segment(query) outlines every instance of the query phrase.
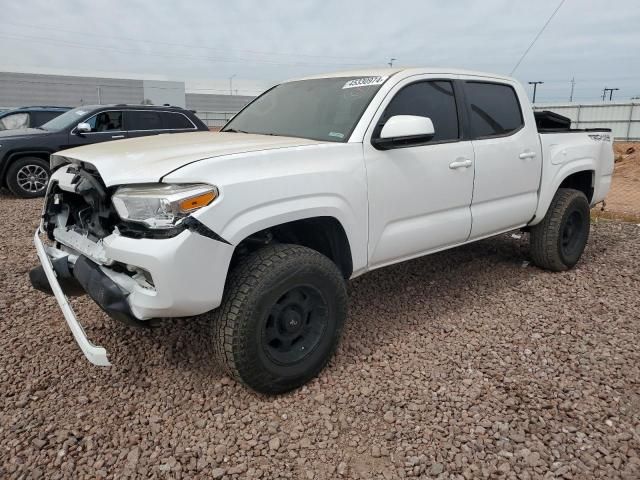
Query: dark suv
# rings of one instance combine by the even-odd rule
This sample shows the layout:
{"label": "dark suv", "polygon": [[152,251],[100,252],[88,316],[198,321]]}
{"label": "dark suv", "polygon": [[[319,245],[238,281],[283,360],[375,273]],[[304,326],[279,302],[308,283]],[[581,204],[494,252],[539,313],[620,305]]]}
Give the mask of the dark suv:
{"label": "dark suv", "polygon": [[0,131],[0,186],[5,185],[17,196],[28,198],[44,195],[49,176],[49,155],[60,150],[99,142],[157,134],[208,130],[207,126],[192,112],[178,107],[164,106],[122,105],[83,106],[70,110],[37,128],[6,131]]}
{"label": "dark suv", "polygon": [[0,131],[27,128],[34,128],[39,127],[62,114],[70,109],[70,107],[42,106],[34,106],[30,107],[22,107],[6,111],[0,112]]}

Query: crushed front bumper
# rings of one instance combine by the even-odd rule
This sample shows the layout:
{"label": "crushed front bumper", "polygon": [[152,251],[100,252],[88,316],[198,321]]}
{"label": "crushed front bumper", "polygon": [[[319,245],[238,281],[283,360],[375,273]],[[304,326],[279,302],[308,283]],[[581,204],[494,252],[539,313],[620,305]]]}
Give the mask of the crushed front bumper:
{"label": "crushed front bumper", "polygon": [[62,311],[66,321],[76,341],[87,359],[93,364],[99,366],[110,366],[106,351],[103,347],[94,345],[88,338],[82,326],[79,322],[62,289],[59,283],[50,258],[42,241],[39,236],[39,231],[35,232],[34,239],[37,253],[46,276],[52,291]]}
{"label": "crushed front bumper", "polygon": [[[109,365],[105,349],[92,345],[67,300],[66,292],[70,295],[87,293],[109,316],[130,325],[142,326],[148,324],[148,320],[158,318],[194,316],[210,311],[220,305],[227,271],[234,246],[186,230],[174,238],[162,239],[133,239],[113,234],[98,245],[85,245],[80,242],[58,248],[45,245],[40,237],[39,229],[34,236],[34,241],[41,264],[30,275],[34,288],[54,294],[78,344],[89,361],[96,365]],[[152,289],[120,271],[113,270],[111,264],[141,268],[146,271],[153,282]]]}

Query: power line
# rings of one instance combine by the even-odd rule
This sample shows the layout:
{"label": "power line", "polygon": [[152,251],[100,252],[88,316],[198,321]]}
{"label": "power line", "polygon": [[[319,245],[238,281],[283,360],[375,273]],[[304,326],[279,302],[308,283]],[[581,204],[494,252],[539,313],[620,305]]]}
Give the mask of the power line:
{"label": "power line", "polygon": [[556,14],[565,2],[567,0],[561,0],[558,6],[551,15],[542,27],[531,43],[520,58],[514,67],[510,74],[511,76],[516,70],[522,61],[537,41],[538,39],[544,31],[551,21]]}
{"label": "power line", "polygon": [[219,57],[215,57],[198,55],[172,54],[165,54],[154,52],[146,52],[138,50],[124,50],[119,48],[107,46],[90,45],[58,39],[54,39],[43,37],[20,35],[12,35],[0,34],[0,37],[38,42],[43,41],[63,44],[75,48],[80,48],[98,50],[107,50],[122,53],[135,54],[147,56],[154,56],[168,58],[178,58],[182,59],[186,58],[203,60],[215,61],[223,63],[257,63],[275,66],[305,67],[326,66],[340,66],[344,67],[363,66],[371,66],[371,63],[325,63],[284,62],[259,59]]}
{"label": "power line", "polygon": [[[337,56],[287,52],[261,51],[230,48],[222,48],[204,45],[186,44],[171,42],[139,39],[127,37],[100,34],[101,38],[106,38],[152,44],[174,46],[188,48],[196,48],[210,50],[218,52],[222,51],[227,52],[233,52],[246,53],[256,55],[289,56],[298,57],[336,59],[345,60],[352,59],[365,60],[361,57]],[[31,28],[38,30],[45,29],[77,35],[92,35],[93,33],[74,30],[62,29],[56,27],[44,26],[36,26],[32,24],[25,24],[13,22],[0,21],[3,24]]]}

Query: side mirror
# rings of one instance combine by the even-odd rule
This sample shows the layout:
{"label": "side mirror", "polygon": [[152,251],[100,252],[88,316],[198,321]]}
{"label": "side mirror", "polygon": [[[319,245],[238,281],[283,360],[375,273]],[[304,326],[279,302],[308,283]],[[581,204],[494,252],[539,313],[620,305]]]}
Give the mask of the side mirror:
{"label": "side mirror", "polygon": [[433,138],[435,131],[431,118],[411,115],[396,115],[387,120],[380,133],[379,137],[372,140],[373,145],[379,149],[388,149],[397,146],[407,146],[426,142]]}
{"label": "side mirror", "polygon": [[89,123],[81,122],[76,127],[76,132],[79,133],[87,133],[91,132],[92,128],[90,124]]}

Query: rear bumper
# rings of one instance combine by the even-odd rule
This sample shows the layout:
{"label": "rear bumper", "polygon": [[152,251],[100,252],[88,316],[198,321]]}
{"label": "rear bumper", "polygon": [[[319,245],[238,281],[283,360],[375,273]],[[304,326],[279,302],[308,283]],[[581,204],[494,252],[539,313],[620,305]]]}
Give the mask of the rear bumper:
{"label": "rear bumper", "polygon": [[94,345],[88,338],[82,326],[79,322],[63,291],[59,283],[50,258],[39,236],[39,231],[35,231],[34,240],[37,253],[43,269],[52,291],[62,311],[66,321],[76,341],[87,359],[93,364],[99,366],[110,366],[106,351],[103,347]]}

